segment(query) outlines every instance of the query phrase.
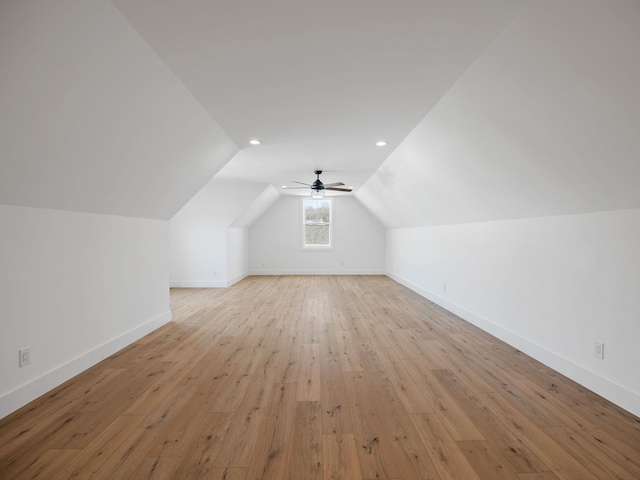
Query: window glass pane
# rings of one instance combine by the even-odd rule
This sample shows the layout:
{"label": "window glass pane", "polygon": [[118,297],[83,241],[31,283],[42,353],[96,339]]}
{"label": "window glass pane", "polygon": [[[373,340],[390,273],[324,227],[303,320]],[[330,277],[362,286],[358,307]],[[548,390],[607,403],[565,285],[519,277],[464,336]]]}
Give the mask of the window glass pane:
{"label": "window glass pane", "polygon": [[305,223],[316,222],[317,220],[317,200],[304,200],[304,217]]}
{"label": "window glass pane", "polygon": [[305,245],[309,245],[328,246],[330,242],[329,225],[319,225],[307,224],[305,230]]}
{"label": "window glass pane", "polygon": [[304,246],[321,247],[331,247],[331,199],[303,199],[303,236]]}

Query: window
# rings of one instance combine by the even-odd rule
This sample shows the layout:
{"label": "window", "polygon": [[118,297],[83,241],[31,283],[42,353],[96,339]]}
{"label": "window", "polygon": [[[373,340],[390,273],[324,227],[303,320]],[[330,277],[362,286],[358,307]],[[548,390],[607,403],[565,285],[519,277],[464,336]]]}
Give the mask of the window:
{"label": "window", "polygon": [[333,245],[332,234],[332,200],[327,198],[317,199],[303,198],[302,203],[303,223],[302,227],[303,249],[310,250],[326,250],[331,249]]}

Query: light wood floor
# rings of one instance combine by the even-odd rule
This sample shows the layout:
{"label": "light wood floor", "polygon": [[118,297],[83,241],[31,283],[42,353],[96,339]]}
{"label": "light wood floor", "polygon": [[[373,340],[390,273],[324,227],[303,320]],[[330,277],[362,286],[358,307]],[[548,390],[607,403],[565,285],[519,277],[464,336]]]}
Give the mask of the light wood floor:
{"label": "light wood floor", "polygon": [[319,479],[488,479],[547,480],[640,479],[640,420],[385,277],[250,277],[228,289],[178,289],[171,292],[174,321],[0,421],[0,479],[38,478],[49,479]]}

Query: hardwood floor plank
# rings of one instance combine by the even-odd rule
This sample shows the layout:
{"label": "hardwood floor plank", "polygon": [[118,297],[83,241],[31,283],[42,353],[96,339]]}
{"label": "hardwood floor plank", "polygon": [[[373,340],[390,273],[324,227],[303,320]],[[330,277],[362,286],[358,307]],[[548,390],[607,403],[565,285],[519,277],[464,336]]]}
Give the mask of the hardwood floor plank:
{"label": "hardwood floor plank", "polygon": [[404,408],[394,389],[385,387],[374,387],[372,391],[373,397],[377,402],[379,410],[386,412],[384,419],[386,429],[384,434],[390,438],[391,450],[394,456],[399,472],[398,478],[405,480],[437,479],[439,475],[425,447],[408,414]]}
{"label": "hardwood floor plank", "polygon": [[339,355],[341,359],[342,369],[345,372],[360,372],[364,371],[364,368],[356,347],[350,333],[345,330],[336,331],[336,343],[337,341]]}
{"label": "hardwood floor plank", "polygon": [[469,416],[452,397],[439,382],[433,371],[426,368],[419,359],[405,359],[403,362],[408,372],[414,379],[435,412],[445,424],[453,436],[456,441],[463,440],[485,440],[484,435],[478,430]]}
{"label": "hardwood floor plank", "polygon": [[144,423],[133,432],[126,441],[122,443],[104,463],[98,472],[91,477],[96,480],[101,479],[126,478],[130,477],[147,455],[150,448],[154,445],[162,442],[163,431],[173,418],[184,414],[183,407],[189,404],[189,400],[194,396],[197,387],[189,386],[190,387],[181,386],[175,388],[173,392],[146,418]]}
{"label": "hardwood floor plank", "polygon": [[221,469],[212,469],[211,474],[207,477],[207,480],[245,480],[247,477],[247,469],[241,468],[223,468]]}
{"label": "hardwood floor plank", "polygon": [[524,473],[518,474],[518,480],[559,480],[557,476],[551,472],[542,472],[540,473]]}
{"label": "hardwood floor plank", "polygon": [[323,476],[324,480],[362,480],[363,478],[360,469],[355,439],[353,434],[325,434],[323,437]]}
{"label": "hardwood floor plank", "polygon": [[319,344],[315,344],[303,344],[302,348],[300,365],[297,382],[297,401],[321,401],[320,359],[320,351]]}
{"label": "hardwood floor plank", "polygon": [[248,468],[253,450],[265,417],[265,412],[274,383],[275,373],[274,369],[264,369],[253,376],[250,385],[236,413],[233,417],[231,423],[215,460],[215,465],[222,468]]}
{"label": "hardwood floor plank", "polygon": [[482,394],[482,400],[489,409],[495,412],[496,416],[506,425],[517,428],[516,434],[554,474],[560,478],[579,478],[585,480],[593,480],[597,478],[574,457],[559,444],[555,442],[539,427],[505,400],[498,393],[492,394]]}
{"label": "hardwood floor plank", "polygon": [[194,350],[184,354],[183,358],[175,364],[167,371],[167,375],[157,379],[149,388],[136,398],[134,402],[125,410],[124,414],[128,415],[135,414],[150,414],[166,397],[171,392],[173,388],[181,383],[184,377],[190,373],[194,367],[206,354],[206,350]]}
{"label": "hardwood floor plank", "polygon": [[455,400],[472,419],[474,424],[487,440],[492,449],[499,452],[502,458],[517,472],[528,472],[547,471],[547,467],[515,432],[510,429],[496,428],[500,423],[501,414],[488,408],[483,401],[451,372],[446,370],[434,372],[440,383]]}
{"label": "hardwood floor plank", "polygon": [[487,441],[460,441],[456,443],[475,472],[480,479],[503,480],[513,480],[518,478],[517,473],[504,459],[500,453],[492,449],[490,445]]}
{"label": "hardwood floor plank", "polygon": [[426,448],[436,469],[443,480],[459,479],[470,480],[481,480],[476,473],[442,422],[435,413],[424,413],[420,414],[412,414],[410,417]]}
{"label": "hardwood floor plank", "polygon": [[135,480],[171,480],[175,478],[173,473],[181,459],[178,457],[145,457],[140,463],[138,467],[131,475],[130,479]]}
{"label": "hardwood floor plank", "polygon": [[146,419],[145,415],[124,415],[119,417],[103,431],[100,435],[75,456],[67,461],[57,474],[48,477],[54,480],[59,480],[73,478],[88,478],[99,470],[107,459],[111,457],[116,451]]}
{"label": "hardwood floor plank", "polygon": [[287,474],[284,478],[295,480],[322,480],[323,476],[322,455],[323,446],[321,408],[320,402],[297,401],[296,407],[292,438],[291,451],[289,457]]}
{"label": "hardwood floor plank", "polygon": [[206,414],[204,421],[197,424],[197,429],[193,434],[186,454],[182,457],[180,462],[174,471],[174,477],[189,479],[212,478],[219,476],[224,469],[217,468],[214,464],[215,459],[230,427],[234,415],[230,413],[219,413],[215,412]]}
{"label": "hardwood floor plank", "polygon": [[[570,454],[599,479],[604,479],[611,478],[620,480],[625,479],[630,480],[640,478],[638,471],[626,470],[629,464],[621,458],[612,459],[606,463],[606,467],[603,468],[602,455],[609,453],[600,448],[598,444],[593,444],[583,437],[578,435],[569,427],[550,427],[544,429],[544,432],[552,438]],[[622,460],[619,464],[617,460]]]}
{"label": "hardwood floor plank", "polygon": [[265,412],[265,416],[252,456],[247,475],[247,480],[278,480],[286,477],[290,452],[295,414],[296,396],[296,390],[295,385],[277,383],[273,385],[269,404]]}
{"label": "hardwood floor plank", "polygon": [[76,456],[80,450],[74,449],[48,449],[41,455],[22,472],[15,471],[11,474],[7,476],[2,476],[3,480],[45,478],[43,479],[51,478],[68,462]]}
{"label": "hardwood floor plank", "polygon": [[381,361],[378,353],[368,341],[361,341],[357,347],[358,352],[368,383],[372,386],[391,386],[392,383],[388,373]]}
{"label": "hardwood floor plank", "polygon": [[386,412],[379,410],[379,406],[374,397],[374,392],[367,382],[362,372],[348,372],[344,374],[346,390],[353,422],[354,432],[360,464],[361,471],[364,478],[398,478],[400,475],[391,446],[391,437],[385,424],[384,416]]}
{"label": "hardwood floor plank", "polygon": [[419,388],[414,379],[406,370],[404,366],[395,353],[390,349],[382,349],[377,352],[391,380],[392,384],[405,407],[407,413],[424,413],[433,412],[433,408],[429,402],[425,397],[423,391]]}
{"label": "hardwood floor plank", "polygon": [[353,427],[350,408],[343,377],[340,361],[338,357],[321,357],[320,361],[321,371],[321,405],[322,425],[323,433],[353,433]]}
{"label": "hardwood floor plank", "polygon": [[252,382],[253,376],[248,374],[246,369],[247,365],[235,364],[237,365],[225,365],[232,368],[225,370],[225,377],[216,382],[209,391],[209,394],[212,398],[210,409],[211,412],[236,412]]}

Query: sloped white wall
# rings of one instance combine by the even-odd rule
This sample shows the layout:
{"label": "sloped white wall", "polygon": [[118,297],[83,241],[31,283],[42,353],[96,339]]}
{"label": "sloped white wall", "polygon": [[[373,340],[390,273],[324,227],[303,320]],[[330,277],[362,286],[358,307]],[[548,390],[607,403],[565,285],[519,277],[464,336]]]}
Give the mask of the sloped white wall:
{"label": "sloped white wall", "polygon": [[385,231],[381,224],[354,198],[349,196],[333,197],[334,231],[335,247],[334,251],[301,251],[301,196],[283,196],[249,228],[249,254],[251,274],[381,274],[384,270],[385,241]]}
{"label": "sloped white wall", "polygon": [[522,13],[493,43],[355,195],[388,227],[410,227],[613,210],[640,207],[640,189],[636,186],[640,173],[640,137],[637,133],[640,117],[640,3],[627,1],[573,0],[547,1],[528,2]]}
{"label": "sloped white wall", "polygon": [[263,184],[237,183],[218,183],[212,180],[186,204],[170,221],[171,287],[225,287],[241,278],[247,271],[243,245],[233,245],[230,253],[228,240],[246,242],[246,234],[236,231],[229,233],[228,228],[239,216],[253,205],[253,201],[261,196],[268,187]]}
{"label": "sloped white wall", "polygon": [[[388,230],[387,270],[392,277],[414,290],[600,394],[635,414],[640,415],[640,352],[636,345],[640,335],[640,248],[640,209],[538,218]],[[604,361],[594,357],[594,341],[605,342]]]}
{"label": "sloped white wall", "polygon": [[[2,310],[0,323],[0,418],[6,415],[170,320],[169,301],[168,222],[92,214],[0,205],[0,266],[0,303]],[[31,348],[31,365],[18,369],[18,349]]]}
{"label": "sloped white wall", "polygon": [[239,149],[126,20],[109,0],[60,0],[53,2],[30,0],[9,0],[0,2],[0,155],[0,204],[28,206],[169,220]]}

